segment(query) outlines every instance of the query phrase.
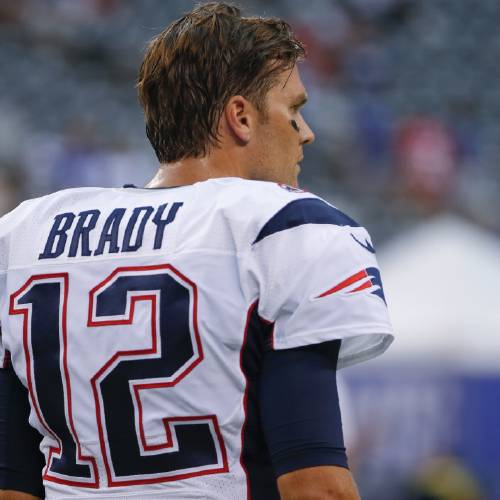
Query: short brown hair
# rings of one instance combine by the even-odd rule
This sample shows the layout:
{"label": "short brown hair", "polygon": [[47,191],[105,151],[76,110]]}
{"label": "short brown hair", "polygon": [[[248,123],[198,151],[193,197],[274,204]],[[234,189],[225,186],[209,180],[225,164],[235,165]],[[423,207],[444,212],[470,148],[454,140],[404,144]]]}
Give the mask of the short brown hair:
{"label": "short brown hair", "polygon": [[139,98],[145,113],[146,132],[160,162],[165,163],[177,161],[184,158],[205,156],[213,145],[217,144],[217,127],[224,108],[230,98],[235,95],[242,95],[251,101],[259,111],[264,112],[265,96],[274,83],[278,74],[294,65],[297,60],[305,56],[304,46],[293,36],[289,24],[277,18],[243,17],[239,8],[225,3],[213,2],[200,5],[170,25],[150,42],[140,69],[138,84]]}

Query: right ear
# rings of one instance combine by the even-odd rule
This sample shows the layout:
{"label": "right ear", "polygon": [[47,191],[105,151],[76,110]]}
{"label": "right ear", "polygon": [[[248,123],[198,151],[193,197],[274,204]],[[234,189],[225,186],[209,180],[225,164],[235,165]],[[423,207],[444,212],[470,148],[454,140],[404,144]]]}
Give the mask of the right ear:
{"label": "right ear", "polygon": [[241,143],[246,144],[250,141],[255,111],[253,105],[247,99],[240,95],[236,95],[231,97],[226,105],[224,112],[226,123],[229,129]]}

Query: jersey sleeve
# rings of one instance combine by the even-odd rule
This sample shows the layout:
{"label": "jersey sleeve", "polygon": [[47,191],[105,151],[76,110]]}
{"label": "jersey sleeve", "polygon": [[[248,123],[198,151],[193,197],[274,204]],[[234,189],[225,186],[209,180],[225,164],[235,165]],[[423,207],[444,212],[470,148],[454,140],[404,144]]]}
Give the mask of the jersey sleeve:
{"label": "jersey sleeve", "polygon": [[10,357],[9,352],[5,350],[3,342],[2,333],[2,326],[0,321],[0,370],[8,368],[10,365]]}
{"label": "jersey sleeve", "polygon": [[259,298],[259,313],[262,318],[274,324],[272,343],[273,349],[287,349],[339,339],[342,343],[339,355],[338,369],[375,357],[387,349],[393,339],[382,283],[374,249],[367,231],[346,215],[320,198],[302,198],[287,203],[269,218],[262,226],[253,242],[251,252],[253,279],[257,282]]}
{"label": "jersey sleeve", "polygon": [[[10,358],[8,353],[5,349],[4,344],[2,333],[2,313],[5,307],[6,301],[6,258],[5,243],[2,238],[1,229],[0,230],[0,369],[7,368],[10,364]],[[0,217],[0,224],[2,223],[2,219]]]}
{"label": "jersey sleeve", "polygon": [[44,491],[42,479],[42,471],[46,460],[40,450],[40,445],[42,437],[28,422],[30,410],[27,391],[17,377],[12,369],[5,369],[0,371],[0,489],[18,491],[30,494],[40,498],[44,498]]}
{"label": "jersey sleeve", "polygon": [[10,353],[5,349],[3,332],[4,334],[7,325],[2,325],[2,318],[5,311],[7,301],[6,278],[6,265],[4,257],[5,253],[3,249],[1,234],[0,235],[0,370],[10,367]]}
{"label": "jersey sleeve", "polygon": [[[12,234],[16,226],[23,224],[30,215],[32,208],[37,200],[27,200],[10,212],[0,217],[0,369],[10,366],[10,357],[8,351],[6,350],[4,341],[6,334],[7,325],[1,323],[6,317],[8,299],[7,294],[7,271],[8,267],[10,239],[12,238]],[[3,337],[1,334],[3,326]]]}

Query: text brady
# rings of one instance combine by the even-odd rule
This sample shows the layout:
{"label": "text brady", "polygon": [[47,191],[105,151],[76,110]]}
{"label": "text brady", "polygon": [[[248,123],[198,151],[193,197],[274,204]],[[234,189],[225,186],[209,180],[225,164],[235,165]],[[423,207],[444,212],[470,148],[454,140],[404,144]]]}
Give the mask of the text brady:
{"label": "text brady", "polygon": [[[43,252],[39,255],[39,259],[49,259],[56,258],[67,253],[67,257],[88,256],[95,256],[125,252],[134,252],[142,248],[145,230],[147,225],[154,225],[154,241],[151,248],[156,250],[162,247],[166,226],[174,221],[182,202],[175,202],[170,204],[164,204],[155,209],[151,206],[145,206],[137,207],[127,212],[127,208],[116,208],[107,216],[103,224],[96,229],[101,218],[101,211],[96,209],[86,210],[77,214],[68,212],[56,215],[45,245]],[[98,239],[90,237],[97,231],[99,239],[94,249],[91,248],[91,240]]]}

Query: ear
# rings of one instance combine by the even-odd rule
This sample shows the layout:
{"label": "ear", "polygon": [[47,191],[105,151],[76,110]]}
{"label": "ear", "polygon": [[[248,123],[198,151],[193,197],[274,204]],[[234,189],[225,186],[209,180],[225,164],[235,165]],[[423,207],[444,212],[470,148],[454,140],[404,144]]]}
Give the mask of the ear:
{"label": "ear", "polygon": [[253,123],[254,107],[245,97],[238,95],[230,98],[224,110],[224,116],[228,128],[238,141],[246,145],[250,141]]}

